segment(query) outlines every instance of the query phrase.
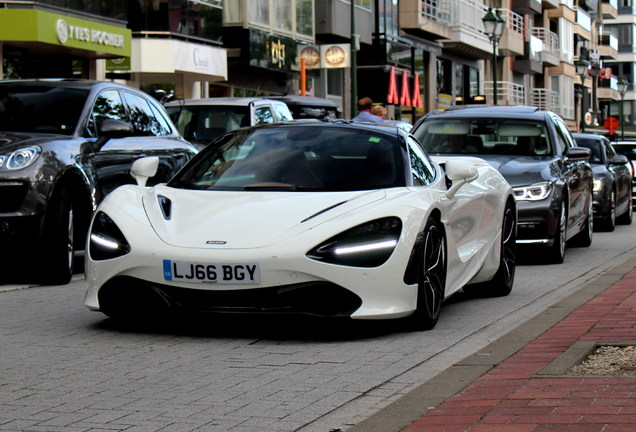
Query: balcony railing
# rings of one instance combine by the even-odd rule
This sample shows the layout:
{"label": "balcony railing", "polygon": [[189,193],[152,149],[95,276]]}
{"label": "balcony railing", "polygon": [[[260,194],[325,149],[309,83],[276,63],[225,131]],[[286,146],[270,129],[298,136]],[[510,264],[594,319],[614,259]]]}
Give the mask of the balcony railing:
{"label": "balcony railing", "polygon": [[[497,81],[497,104],[502,105],[525,105],[525,87],[522,85],[507,81]],[[488,101],[493,101],[493,81],[484,81],[485,93]]]}
{"label": "balcony railing", "polygon": [[559,93],[555,91],[549,89],[541,88],[536,88],[531,90],[531,104],[538,107],[543,110],[557,111],[560,107],[559,100]]}
{"label": "balcony railing", "polygon": [[450,24],[451,15],[450,6],[451,6],[449,1],[431,0],[421,0],[421,6],[422,10],[421,12],[424,17],[431,20],[446,24]]}
{"label": "balcony railing", "polygon": [[559,35],[543,27],[534,27],[531,29],[532,35],[540,39],[543,43],[543,49],[541,53],[541,60],[552,65],[558,65],[560,61]]}

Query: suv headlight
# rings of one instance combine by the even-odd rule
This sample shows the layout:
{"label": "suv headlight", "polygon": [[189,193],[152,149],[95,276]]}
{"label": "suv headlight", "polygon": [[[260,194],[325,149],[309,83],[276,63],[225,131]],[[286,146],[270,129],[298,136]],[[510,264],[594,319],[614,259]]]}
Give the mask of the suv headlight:
{"label": "suv headlight", "polygon": [[593,191],[596,192],[600,191],[602,188],[602,181],[598,179],[594,179],[593,182]]}
{"label": "suv headlight", "polygon": [[553,183],[547,182],[543,182],[539,183],[536,183],[532,185],[521,187],[517,187],[513,188],[516,200],[538,201],[545,199],[549,196],[552,191],[553,187]]}
{"label": "suv headlight", "polygon": [[307,257],[315,260],[333,264],[357,267],[378,267],[387,261],[396,247],[401,233],[402,223],[398,217],[388,217],[368,222],[348,230],[332,238],[317,246],[307,253]]}
{"label": "suv headlight", "polygon": [[41,153],[41,147],[37,146],[29,146],[14,151],[8,154],[0,155],[0,170],[19,170],[27,167],[37,160],[37,159]]}

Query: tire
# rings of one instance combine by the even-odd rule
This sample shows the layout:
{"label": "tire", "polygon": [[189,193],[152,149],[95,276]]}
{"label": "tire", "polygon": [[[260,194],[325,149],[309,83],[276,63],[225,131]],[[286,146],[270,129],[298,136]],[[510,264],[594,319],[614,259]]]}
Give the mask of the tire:
{"label": "tire", "polygon": [[628,200],[628,207],[626,211],[617,218],[617,223],[623,225],[631,225],[633,218],[632,194],[632,193],[630,189]]}
{"label": "tire", "polygon": [[501,247],[499,266],[495,276],[489,281],[468,286],[464,288],[465,292],[474,297],[498,297],[507,296],[511,291],[513,286],[516,268],[516,214],[514,206],[511,202],[508,202],[505,207],[502,224]]}
{"label": "tire", "polygon": [[40,278],[41,283],[48,285],[63,285],[69,283],[73,274],[73,259],[75,250],[74,235],[75,228],[74,211],[74,206],[70,191],[61,188],[59,193],[55,194],[50,204],[46,217],[44,239],[44,254],[43,258],[44,270]]}
{"label": "tire", "polygon": [[579,247],[588,247],[592,244],[593,234],[593,210],[592,201],[589,199],[586,219],[582,231],[574,236],[572,239],[572,245]]}
{"label": "tire", "polygon": [[614,231],[616,223],[617,218],[616,217],[616,193],[613,188],[610,198],[610,208],[608,213],[604,215],[601,224],[600,222],[600,227],[602,231],[610,232]]}
{"label": "tire", "polygon": [[418,294],[416,311],[410,318],[414,328],[418,330],[429,330],[435,327],[439,319],[442,302],[445,294],[446,268],[446,242],[445,235],[442,225],[433,217],[429,217],[425,228],[422,234],[423,238],[418,255]]}
{"label": "tire", "polygon": [[564,262],[566,243],[567,221],[566,201],[565,200],[561,203],[561,207],[559,211],[559,216],[557,228],[553,245],[547,249],[547,262],[554,264],[559,264]]}

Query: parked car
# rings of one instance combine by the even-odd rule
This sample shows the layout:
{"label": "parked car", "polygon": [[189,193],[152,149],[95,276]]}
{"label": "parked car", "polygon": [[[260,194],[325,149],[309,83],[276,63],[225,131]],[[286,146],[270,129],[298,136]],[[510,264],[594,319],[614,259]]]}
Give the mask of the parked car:
{"label": "parked car", "polygon": [[138,160],[133,170],[141,185],[119,188],[101,204],[93,220],[87,262],[85,306],[113,317],[139,317],[152,310],[165,313],[169,311],[270,314],[297,314],[358,319],[382,319],[410,317],[416,327],[429,329],[438,321],[442,300],[471,282],[479,293],[496,296],[507,295],[513,286],[515,267],[516,205],[511,187],[497,171],[480,159],[429,158],[415,140],[399,128],[306,120],[236,130],[202,151],[170,182],[150,188],[141,186],[154,172],[151,159]]}
{"label": "parked car", "polygon": [[397,127],[402,129],[408,132],[412,129],[413,125],[411,123],[400,120],[386,120],[385,119],[384,124]]}
{"label": "parked car", "polygon": [[114,83],[79,80],[0,80],[0,203],[0,234],[3,266],[8,266],[6,259],[27,253],[29,265],[27,271],[38,275],[41,283],[62,284],[71,280],[74,252],[83,249],[92,213],[104,196],[120,185],[133,182],[130,171],[133,161],[146,156],[158,156],[158,171],[151,184],[166,181],[198,151],[181,137],[160,104],[155,99],[136,89]]}
{"label": "parked car", "polygon": [[292,113],[294,119],[333,119],[342,117],[340,107],[338,104],[330,100],[312,96],[290,95],[285,96],[268,96],[272,99],[282,101],[288,106]]}
{"label": "parked car", "polygon": [[591,156],[589,160],[593,170],[594,178],[593,201],[595,226],[606,231],[613,231],[617,222],[621,224],[632,224],[632,176],[630,162],[623,154],[617,154],[607,138],[601,135],[581,133],[573,133],[574,137],[578,146],[591,149]]}
{"label": "parked car", "polygon": [[548,263],[563,263],[566,247],[566,241],[583,246],[590,246],[593,234],[593,207],[592,202],[593,174],[588,161],[591,150],[577,146],[565,122],[554,113],[527,106],[467,106],[433,113],[425,116],[416,123],[411,133],[418,139],[429,154],[448,155],[473,155],[484,159],[501,172],[514,189],[519,213],[517,244],[544,247]]}
{"label": "parked car", "polygon": [[164,104],[165,108],[181,134],[189,141],[201,149],[222,135],[238,128],[259,124],[286,121],[293,119],[292,113],[284,102],[270,99],[254,97],[221,97],[214,98],[178,100]]}
{"label": "parked car", "polygon": [[634,207],[636,204],[636,141],[631,141],[619,140],[621,141],[611,142],[612,146],[617,153],[622,154],[626,156],[630,162],[630,166],[632,170],[632,203]]}

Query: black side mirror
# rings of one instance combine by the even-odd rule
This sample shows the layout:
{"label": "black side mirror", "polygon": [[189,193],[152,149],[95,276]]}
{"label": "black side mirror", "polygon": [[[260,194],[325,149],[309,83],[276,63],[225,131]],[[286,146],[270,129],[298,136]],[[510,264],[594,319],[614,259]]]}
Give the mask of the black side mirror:
{"label": "black side mirror", "polygon": [[565,154],[568,160],[575,161],[588,161],[591,155],[591,150],[586,148],[580,147],[572,147],[565,150]]}
{"label": "black side mirror", "polygon": [[134,136],[134,129],[131,124],[121,120],[111,119],[105,119],[100,124],[98,128],[98,134],[99,136],[95,143],[95,151],[99,151],[111,138],[122,138]]}
{"label": "black side mirror", "polygon": [[611,157],[609,161],[610,165],[616,165],[616,166],[628,164],[629,163],[629,159],[625,155],[619,154],[615,154],[615,155]]}

